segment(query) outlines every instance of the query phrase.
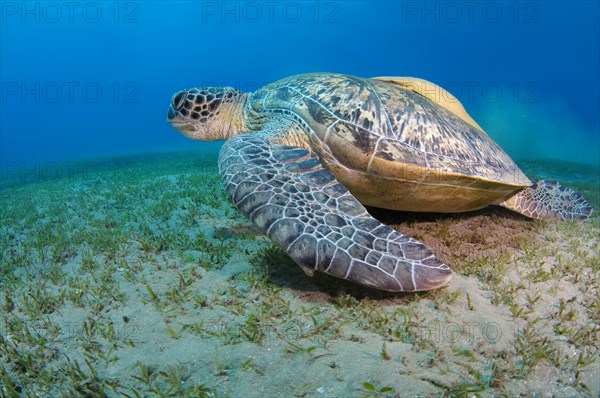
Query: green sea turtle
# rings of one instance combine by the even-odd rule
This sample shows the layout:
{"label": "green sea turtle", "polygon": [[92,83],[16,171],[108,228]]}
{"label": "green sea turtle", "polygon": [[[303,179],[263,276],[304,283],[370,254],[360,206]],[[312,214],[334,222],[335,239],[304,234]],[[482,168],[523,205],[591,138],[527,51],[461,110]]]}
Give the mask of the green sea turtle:
{"label": "green sea turtle", "polygon": [[388,291],[416,291],[433,289],[446,285],[453,273],[427,246],[381,223],[369,215],[363,204],[393,210],[429,212],[461,212],[479,209],[491,204],[497,204],[532,218],[585,221],[591,215],[591,207],[580,194],[553,181],[530,181],[511,159],[476,123],[453,96],[432,83],[412,78],[385,77],[368,79],[339,74],[316,73],[293,76],[267,85],[253,93],[244,93],[229,87],[188,89],[174,95],[168,110],[168,120],[174,128],[189,138],[203,141],[226,140],[219,154],[219,172],[226,192],[236,207],[310,275],[316,270],[364,285]]}

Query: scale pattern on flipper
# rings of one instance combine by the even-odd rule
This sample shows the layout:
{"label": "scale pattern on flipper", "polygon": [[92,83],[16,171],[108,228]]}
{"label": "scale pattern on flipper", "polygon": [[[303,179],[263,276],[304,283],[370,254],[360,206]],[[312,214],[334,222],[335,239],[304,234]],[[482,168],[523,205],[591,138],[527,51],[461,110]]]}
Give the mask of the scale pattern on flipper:
{"label": "scale pattern on flipper", "polygon": [[570,221],[586,222],[592,214],[592,207],[580,193],[570,188],[562,186],[557,180],[532,180],[533,184],[531,187],[525,188],[519,191],[501,203],[501,205],[514,211],[535,219]]}
{"label": "scale pattern on flipper", "polygon": [[226,192],[236,206],[241,211],[310,275],[315,270],[371,287],[391,291],[408,291],[429,290],[446,284],[452,276],[452,271],[435,257],[430,249],[421,243],[394,230],[371,217],[365,209],[308,150],[302,148],[280,145],[281,135],[260,132],[238,136],[225,142],[219,156],[220,175]]}

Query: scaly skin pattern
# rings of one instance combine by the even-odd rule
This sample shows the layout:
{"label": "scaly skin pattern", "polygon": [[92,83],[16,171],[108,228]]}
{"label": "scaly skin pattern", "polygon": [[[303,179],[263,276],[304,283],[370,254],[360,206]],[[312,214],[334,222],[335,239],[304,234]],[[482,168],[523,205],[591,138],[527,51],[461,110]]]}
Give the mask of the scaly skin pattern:
{"label": "scaly skin pattern", "polygon": [[242,93],[232,88],[186,89],[173,97],[167,116],[172,126],[190,138],[204,141],[225,140],[219,159],[220,176],[231,202],[310,275],[319,271],[364,285],[388,291],[414,291],[434,289],[446,285],[453,273],[426,246],[380,223],[368,214],[362,204],[397,210],[446,212],[469,211],[495,203],[533,218],[584,221],[591,215],[591,207],[579,194],[552,181],[531,182],[501,148],[482,130],[429,98],[387,82],[344,75],[320,73],[294,76],[268,85],[253,93]]}
{"label": "scaly skin pattern", "polygon": [[310,275],[315,270],[367,286],[389,291],[414,291],[434,289],[446,284],[452,276],[452,271],[435,257],[430,249],[421,243],[394,230],[371,217],[366,210],[309,151],[303,148],[281,145],[285,123],[266,125],[260,132],[241,135],[226,141],[220,153],[219,161],[220,175],[226,192],[236,206]]}
{"label": "scaly skin pattern", "polygon": [[558,181],[552,180],[533,180],[533,186],[521,190],[501,203],[502,206],[514,211],[535,219],[543,219],[552,220],[585,222],[589,219],[592,213],[592,208],[582,195],[576,191],[570,188],[562,186]]}

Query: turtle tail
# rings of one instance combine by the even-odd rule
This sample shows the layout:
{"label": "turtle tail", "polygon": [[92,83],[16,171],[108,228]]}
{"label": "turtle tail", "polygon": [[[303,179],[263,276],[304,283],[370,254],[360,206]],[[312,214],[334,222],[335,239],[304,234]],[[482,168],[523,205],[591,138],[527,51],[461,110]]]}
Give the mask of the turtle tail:
{"label": "turtle tail", "polygon": [[578,192],[570,188],[562,186],[558,181],[552,180],[532,180],[533,185],[518,191],[512,195],[506,198],[499,204],[501,206],[534,219],[584,222],[588,220],[592,213],[592,208],[585,198]]}

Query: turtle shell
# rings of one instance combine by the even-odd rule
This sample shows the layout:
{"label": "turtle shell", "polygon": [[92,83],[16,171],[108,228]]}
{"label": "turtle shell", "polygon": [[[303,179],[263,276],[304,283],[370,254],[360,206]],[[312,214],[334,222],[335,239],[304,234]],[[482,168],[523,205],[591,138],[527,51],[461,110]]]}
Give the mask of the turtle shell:
{"label": "turtle shell", "polygon": [[308,136],[308,143],[328,169],[365,205],[398,210],[445,212],[458,212],[478,209],[494,203],[518,189],[532,184],[507,154],[467,115],[454,111],[446,104],[407,85],[376,79],[368,79],[340,74],[318,73],[293,76],[268,85],[254,93],[249,103],[250,118],[279,117],[296,120],[299,130]]}

